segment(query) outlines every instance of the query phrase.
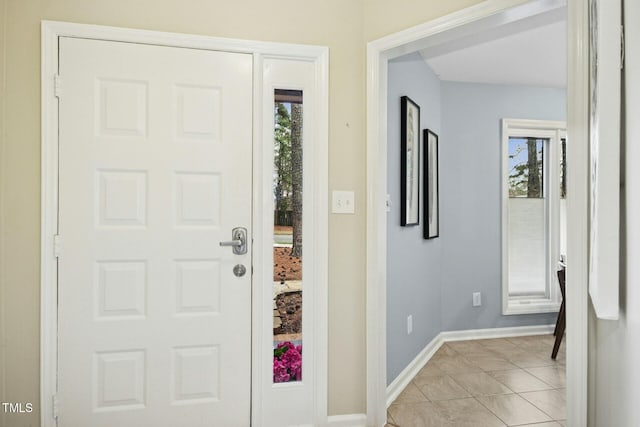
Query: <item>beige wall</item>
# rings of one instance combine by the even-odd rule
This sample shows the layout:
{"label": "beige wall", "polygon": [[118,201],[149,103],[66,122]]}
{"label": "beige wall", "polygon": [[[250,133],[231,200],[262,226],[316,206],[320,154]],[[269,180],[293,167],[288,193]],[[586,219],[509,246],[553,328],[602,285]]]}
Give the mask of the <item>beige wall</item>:
{"label": "beige wall", "polygon": [[449,0],[445,1],[439,0],[364,0],[364,39],[368,42],[382,37],[429,21],[474,5],[480,3],[480,0]]}
{"label": "beige wall", "polygon": [[[4,43],[6,39],[5,34],[5,16],[6,0],[0,0],[0,402],[4,402],[5,377],[4,373],[5,347],[4,332],[5,326],[3,305],[4,297],[2,277],[3,266],[4,240],[3,236],[5,228],[3,219],[4,215],[3,201],[4,187],[3,173],[4,167],[3,156],[4,146],[4,132],[5,80],[5,66]],[[3,415],[0,411],[0,426],[4,426],[3,419]]]}
{"label": "beige wall", "polygon": [[[0,401],[17,401],[39,403],[39,315],[40,139],[40,21],[45,19],[259,40],[324,45],[330,47],[330,152],[329,189],[354,189],[356,193],[356,215],[329,216],[329,414],[365,413],[366,388],[365,373],[365,67],[365,46],[367,41],[470,5],[478,0],[319,0],[285,0],[275,1],[253,0],[34,0],[0,0],[0,131],[0,364]],[[0,418],[0,425],[15,427],[40,425],[37,411],[29,415]]]}

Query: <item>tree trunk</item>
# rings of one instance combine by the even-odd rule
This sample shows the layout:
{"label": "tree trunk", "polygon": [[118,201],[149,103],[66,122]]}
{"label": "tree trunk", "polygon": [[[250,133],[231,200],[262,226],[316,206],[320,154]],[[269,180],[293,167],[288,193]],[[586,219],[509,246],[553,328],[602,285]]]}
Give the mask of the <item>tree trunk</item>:
{"label": "tree trunk", "polygon": [[528,154],[528,175],[527,196],[530,198],[537,198],[541,197],[541,181],[537,151],[537,140],[534,138],[527,138]]}
{"label": "tree trunk", "polygon": [[295,104],[291,103],[291,145],[292,185],[292,214],[293,236],[293,243],[291,256],[302,257],[302,208],[303,172],[302,137],[302,104]]}
{"label": "tree trunk", "polygon": [[[281,204],[282,196],[282,178],[280,172],[282,168],[282,157],[281,155],[276,158],[277,165],[276,166],[278,174],[276,178],[276,183],[274,191],[275,195],[275,210],[276,212],[275,225],[281,225],[280,220],[281,215],[279,215],[282,208]],[[279,150],[282,150],[282,145],[276,140],[276,144],[279,144]]]}
{"label": "tree trunk", "polygon": [[275,201],[275,225],[289,225],[284,222],[288,205],[287,200],[290,194],[291,190],[288,184],[291,182],[291,167],[290,162],[291,138],[290,133],[291,127],[290,116],[284,104],[278,102],[275,109],[276,121],[274,132],[274,139],[275,155],[274,157],[276,174],[274,191]]}

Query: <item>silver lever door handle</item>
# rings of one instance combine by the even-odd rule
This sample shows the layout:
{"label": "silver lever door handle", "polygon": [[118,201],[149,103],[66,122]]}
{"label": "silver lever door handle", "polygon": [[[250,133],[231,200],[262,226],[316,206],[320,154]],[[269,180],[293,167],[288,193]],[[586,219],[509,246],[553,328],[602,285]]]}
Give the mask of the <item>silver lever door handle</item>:
{"label": "silver lever door handle", "polygon": [[233,253],[238,255],[242,255],[247,253],[247,229],[242,227],[237,227],[232,230],[232,241],[223,241],[219,243],[220,246],[225,247],[233,247]]}

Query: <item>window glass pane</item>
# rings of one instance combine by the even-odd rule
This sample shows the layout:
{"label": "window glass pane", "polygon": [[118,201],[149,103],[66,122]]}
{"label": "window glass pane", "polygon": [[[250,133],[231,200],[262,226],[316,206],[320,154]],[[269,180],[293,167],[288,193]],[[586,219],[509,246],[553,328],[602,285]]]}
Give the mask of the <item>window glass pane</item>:
{"label": "window glass pane", "polygon": [[509,137],[509,197],[542,198],[544,194],[543,184],[544,176],[543,161],[544,139],[535,138]]}
{"label": "window glass pane", "polygon": [[508,199],[508,246],[509,250],[508,263],[508,270],[509,296],[535,295],[544,296],[546,292],[546,200],[542,198],[517,197]]}
{"label": "window glass pane", "polygon": [[274,205],[274,254],[273,277],[274,282],[273,323],[273,346],[274,350],[273,367],[273,382],[278,383],[302,380],[302,317],[303,309],[302,286],[302,170],[302,145],[303,141],[302,128],[303,109],[302,98],[302,91],[290,90],[275,90],[274,118],[275,116],[273,189]]}
{"label": "window glass pane", "polygon": [[544,150],[550,140],[530,137],[509,137],[509,158],[508,245],[509,251],[508,264],[509,296],[537,296],[544,297],[547,291],[546,275],[547,271],[546,255],[547,239],[547,213],[548,207],[544,192],[545,162]]}
{"label": "window glass pane", "polygon": [[561,145],[560,168],[560,196],[562,199],[566,198],[567,183],[566,182],[567,177],[566,176],[566,139],[562,137],[561,141]]}
{"label": "window glass pane", "polygon": [[567,229],[566,216],[566,194],[567,190],[566,159],[566,138],[561,138],[560,172],[560,199],[559,203],[560,225],[560,255],[563,260],[566,255]]}

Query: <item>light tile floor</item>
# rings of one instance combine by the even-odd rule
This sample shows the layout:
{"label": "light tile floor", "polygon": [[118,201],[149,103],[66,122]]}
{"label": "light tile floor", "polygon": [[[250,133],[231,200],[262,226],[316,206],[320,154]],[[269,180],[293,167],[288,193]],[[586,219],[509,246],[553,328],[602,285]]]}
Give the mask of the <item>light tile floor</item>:
{"label": "light tile floor", "polygon": [[551,335],[452,342],[443,345],[403,391],[388,409],[388,427],[491,427],[516,426],[557,427],[565,425],[566,411],[566,357],[564,339],[556,360],[552,360],[550,356],[555,338]]}

